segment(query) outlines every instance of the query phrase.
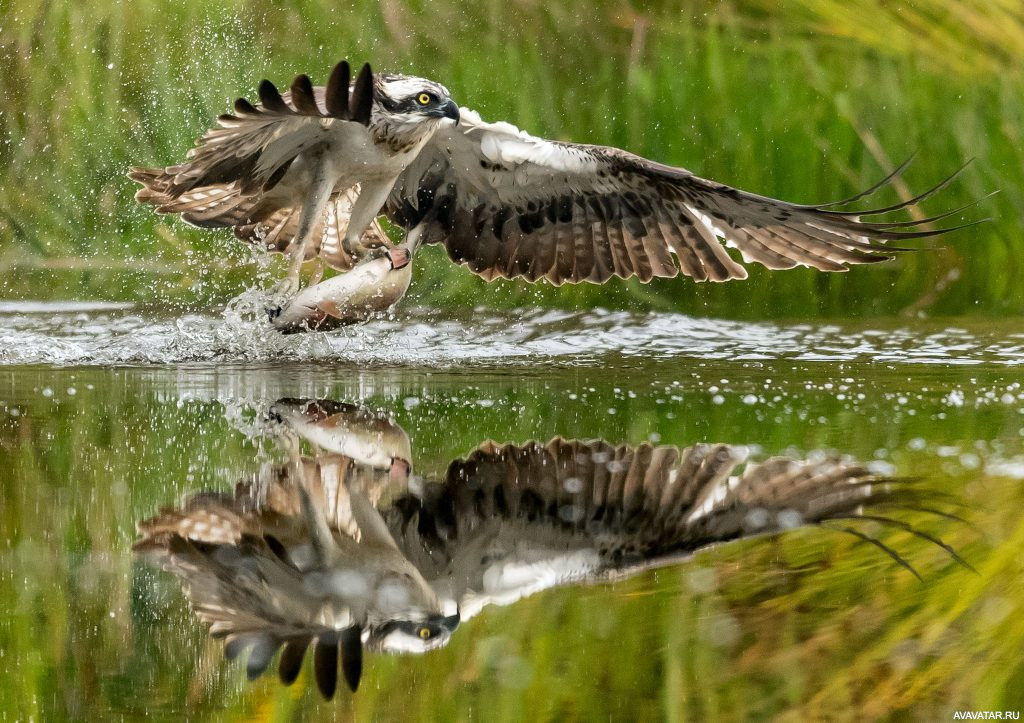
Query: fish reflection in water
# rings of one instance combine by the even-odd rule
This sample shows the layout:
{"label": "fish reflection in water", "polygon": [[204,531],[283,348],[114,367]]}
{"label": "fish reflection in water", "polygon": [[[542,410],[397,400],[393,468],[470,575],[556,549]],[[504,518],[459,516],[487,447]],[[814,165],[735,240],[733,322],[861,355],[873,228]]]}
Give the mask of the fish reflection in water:
{"label": "fish reflection in water", "polygon": [[[229,493],[201,492],[141,523],[136,551],[147,554],[180,579],[198,617],[226,641],[225,654],[233,659],[248,648],[247,672],[251,680],[266,672],[279,650],[278,675],[288,685],[296,679],[310,645],[317,687],[329,699],[336,691],[339,667],[350,690],[358,688],[365,650],[419,654],[445,645],[460,624],[490,604],[505,605],[553,586],[611,580],[680,561],[711,544],[817,524],[851,533],[880,547],[896,562],[917,574],[897,552],[856,527],[859,518],[894,526],[930,540],[960,559],[947,545],[887,513],[915,509],[953,517],[931,507],[931,495],[908,480],[878,477],[863,466],[833,458],[802,460],[779,457],[747,464],[745,447],[698,443],[688,448],[557,439],[520,445],[485,442],[465,458],[452,461],[443,480],[414,478],[410,437],[384,414],[332,401],[282,400],[272,406],[267,420],[288,452],[286,463],[265,463],[259,473]],[[314,453],[302,454],[303,438]]]}

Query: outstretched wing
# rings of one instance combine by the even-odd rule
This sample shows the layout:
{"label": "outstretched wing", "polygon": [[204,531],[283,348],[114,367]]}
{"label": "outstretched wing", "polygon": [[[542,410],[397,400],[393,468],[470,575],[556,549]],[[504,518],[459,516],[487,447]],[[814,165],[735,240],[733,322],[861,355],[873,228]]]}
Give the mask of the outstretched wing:
{"label": "outstretched wing", "polygon": [[[485,443],[466,459],[451,463],[445,482],[425,485],[421,495],[402,498],[383,514],[403,553],[440,592],[457,599],[464,619],[488,604],[507,604],[551,586],[627,576],[651,567],[673,563],[707,546],[729,540],[864,516],[920,535],[949,549],[936,539],[900,521],[877,514],[865,514],[864,509],[882,509],[887,504],[926,510],[921,501],[928,498],[906,481],[879,478],[861,466],[832,459],[809,461],[778,458],[744,466],[746,449],[722,444],[699,444],[682,450],[671,446],[612,446],[602,441],[567,441],[557,437],[545,446],[535,442],[520,446]],[[851,527],[845,530],[881,547],[900,564],[910,567],[894,550]]]}
{"label": "outstretched wing", "polygon": [[699,281],[741,279],[747,276],[745,268],[728,254],[720,239],[739,250],[743,260],[782,270],[802,265],[828,271],[844,271],[847,265],[888,260],[896,249],[879,246],[881,242],[930,236],[954,229],[922,230],[919,226],[957,212],[915,222],[866,222],[860,218],[907,207],[942,188],[951,178],[915,199],[886,208],[857,212],[831,210],[875,191],[881,184],[842,203],[799,205],[751,194],[614,148],[549,141],[526,134],[508,123],[486,123],[474,112],[463,108],[459,126],[441,128],[397,183],[385,209],[392,221],[409,228],[421,222],[428,224],[426,242],[443,242],[451,259],[488,280],[521,276],[531,281],[603,283],[613,276],[649,281],[652,277],[674,277],[680,272]]}
{"label": "outstretched wing", "polygon": [[[331,609],[332,619],[324,620],[323,599],[303,585],[304,575],[321,565],[313,535],[302,514],[298,484],[284,471],[268,466],[256,481],[238,483],[234,494],[208,492],[192,495],[179,507],[168,507],[137,525],[141,536],[132,549],[147,555],[183,581],[196,614],[211,627],[211,634],[230,639],[263,633],[282,639],[315,631],[324,626],[340,628],[352,623],[351,611],[339,606]],[[319,511],[333,525],[339,516],[343,526],[334,528],[345,534],[349,516],[340,495],[345,475],[343,465],[307,465],[306,474],[313,480],[310,492]]]}
{"label": "outstretched wing", "polygon": [[[315,583],[317,573],[309,574],[318,544],[302,513],[300,484],[290,477],[290,468],[265,467],[258,482],[239,483],[234,494],[202,493],[190,497],[180,508],[165,508],[157,515],[138,523],[141,536],[132,549],[153,559],[180,579],[197,616],[210,627],[210,634],[226,641],[225,656],[232,660],[248,650],[246,669],[250,680],[262,675],[280,649],[278,675],[288,685],[298,677],[307,648],[313,647],[313,666],[318,687],[326,698],[332,697],[337,686],[339,656],[347,684],[353,691],[358,686],[361,668],[361,626],[348,606],[329,599]],[[354,531],[345,492],[347,461],[329,456],[320,461],[302,461],[314,504],[329,526],[344,535]]]}
{"label": "outstretched wing", "polygon": [[349,135],[366,134],[365,127],[369,124],[374,88],[372,72],[368,64],[364,65],[350,93],[350,68],[345,60],[333,69],[326,87],[314,88],[308,76],[300,75],[295,78],[289,91],[283,96],[270,80],[262,80],[259,86],[260,104],[254,105],[242,97],[234,102],[235,113],[222,115],[218,119],[219,126],[208,131],[188,154],[185,163],[160,169],[136,168],[129,172],[130,177],[145,186],[137,193],[136,200],[161,207],[193,189],[235,183],[243,196],[267,192],[279,182],[299,154],[331,138],[343,140]]}
{"label": "outstretched wing", "polygon": [[[235,103],[235,113],[220,116],[219,127],[209,130],[189,154],[186,163],[164,168],[132,168],[128,175],[143,186],[136,194],[137,201],[155,206],[158,213],[179,214],[184,221],[203,228],[233,227],[237,238],[272,251],[287,252],[297,232],[304,191],[279,185],[300,153],[328,141],[358,140],[370,118],[374,80],[367,64],[351,87],[349,64],[344,60],[335,67],[326,86],[313,87],[307,75],[299,75],[283,95],[266,79],[259,85],[260,105],[239,98]],[[343,246],[351,210],[359,189],[355,186],[334,195],[314,229],[305,252],[306,260],[319,257],[335,269],[350,270],[365,249],[392,244],[380,224],[374,219],[355,250]]]}

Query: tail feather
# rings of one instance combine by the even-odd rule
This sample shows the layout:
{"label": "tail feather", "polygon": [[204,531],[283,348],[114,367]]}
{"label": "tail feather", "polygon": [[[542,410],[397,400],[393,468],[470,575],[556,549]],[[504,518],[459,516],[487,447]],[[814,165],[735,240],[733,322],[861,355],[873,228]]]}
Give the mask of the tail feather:
{"label": "tail feather", "polygon": [[193,225],[205,228],[215,228],[230,227],[261,218],[274,212],[280,206],[265,197],[258,198],[242,194],[237,184],[233,183],[207,185],[179,193],[174,191],[173,174],[169,173],[169,169],[145,168],[138,167],[131,169],[127,176],[143,186],[134,195],[138,202],[154,206],[157,212],[163,214],[180,214],[183,220]]}
{"label": "tail feather", "polygon": [[[329,204],[323,216],[318,220],[306,249],[305,261],[318,257],[335,270],[349,271],[370,249],[394,245],[376,218],[364,233],[356,248],[346,248],[344,241],[352,205],[358,193],[354,188],[337,195]],[[235,225],[234,231],[237,238],[274,252],[284,253],[288,252],[298,232],[300,209],[295,207],[284,207],[255,222],[247,222]]]}
{"label": "tail feather", "polygon": [[[154,206],[157,212],[163,214],[179,214],[186,223],[203,228],[233,228],[236,238],[273,252],[288,253],[298,232],[301,207],[273,195],[249,196],[237,182],[201,186],[182,192],[176,185],[175,167],[165,169],[137,167],[130,170],[129,177],[143,186],[134,196],[138,202]],[[374,220],[354,247],[346,247],[344,241],[352,208],[360,188],[356,186],[336,194],[315,226],[305,252],[305,262],[319,257],[329,266],[340,271],[348,271],[373,248],[394,246],[378,220]]]}
{"label": "tail feather", "polygon": [[231,497],[214,493],[193,495],[182,509],[164,508],[155,516],[139,523],[138,529],[142,537],[133,548],[138,552],[149,551],[164,548],[172,537],[208,544],[233,544],[238,542],[247,530],[244,519],[232,507]]}

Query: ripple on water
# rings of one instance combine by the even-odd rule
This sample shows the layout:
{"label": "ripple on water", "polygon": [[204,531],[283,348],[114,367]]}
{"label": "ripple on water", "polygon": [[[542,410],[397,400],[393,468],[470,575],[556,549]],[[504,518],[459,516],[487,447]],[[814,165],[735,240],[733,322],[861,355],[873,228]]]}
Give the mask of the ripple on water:
{"label": "ripple on water", "polygon": [[6,302],[0,305],[0,364],[110,365],[209,362],[332,361],[359,364],[390,364],[446,367],[463,363],[518,364],[547,361],[590,364],[609,354],[648,358],[686,357],[730,361],[789,359],[799,361],[832,361],[959,365],[1024,363],[1024,335],[988,326],[972,330],[926,322],[874,325],[870,327],[728,321],[665,313],[527,310],[503,311],[478,309],[467,315],[428,309],[405,309],[395,318],[383,319],[325,334],[282,336],[250,310],[260,300],[242,297],[220,315],[193,314],[172,318],[126,305],[77,302]]}

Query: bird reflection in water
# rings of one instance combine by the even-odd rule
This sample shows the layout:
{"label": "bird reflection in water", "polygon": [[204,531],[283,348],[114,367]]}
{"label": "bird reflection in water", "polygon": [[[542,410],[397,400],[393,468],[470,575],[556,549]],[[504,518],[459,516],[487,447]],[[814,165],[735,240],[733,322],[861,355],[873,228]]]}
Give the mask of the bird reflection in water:
{"label": "bird reflection in water", "polygon": [[[265,463],[259,473],[229,493],[202,492],[139,523],[141,538],[134,547],[178,576],[198,617],[226,642],[225,655],[232,660],[248,648],[247,673],[251,680],[266,672],[279,650],[278,675],[286,685],[295,681],[310,646],[318,690],[328,699],[336,692],[339,669],[352,692],[359,686],[365,652],[422,653],[445,645],[459,625],[489,604],[504,605],[553,586],[614,580],[680,561],[711,544],[817,524],[850,533],[879,547],[897,563],[918,574],[896,551],[856,527],[861,519],[906,530],[937,544],[966,565],[947,544],[886,513],[913,509],[953,517],[930,506],[934,497],[911,480],[880,477],[859,465],[831,457],[802,461],[778,456],[759,463],[746,462],[746,448],[724,444],[697,444],[686,448],[558,439],[519,445],[484,442],[466,458],[452,461],[443,480],[414,477],[409,436],[386,415],[335,401],[286,399],[273,404],[267,420],[287,451],[286,463]],[[304,455],[302,439],[312,451]]]}

